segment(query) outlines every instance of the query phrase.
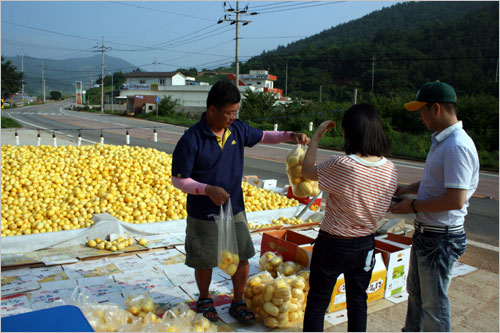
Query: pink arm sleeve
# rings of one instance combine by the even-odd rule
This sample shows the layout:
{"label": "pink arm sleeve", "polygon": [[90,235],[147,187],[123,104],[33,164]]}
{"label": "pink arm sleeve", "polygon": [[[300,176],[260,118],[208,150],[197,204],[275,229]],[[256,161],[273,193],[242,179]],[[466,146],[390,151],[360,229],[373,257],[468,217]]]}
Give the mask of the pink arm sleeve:
{"label": "pink arm sleeve", "polygon": [[173,177],[172,175],[172,184],[177,188],[189,194],[200,195],[205,195],[205,191],[207,184],[200,183],[190,178],[183,178]]}
{"label": "pink arm sleeve", "polygon": [[291,132],[285,131],[263,131],[263,135],[261,140],[260,143],[269,144],[275,144],[290,141],[291,139]]}

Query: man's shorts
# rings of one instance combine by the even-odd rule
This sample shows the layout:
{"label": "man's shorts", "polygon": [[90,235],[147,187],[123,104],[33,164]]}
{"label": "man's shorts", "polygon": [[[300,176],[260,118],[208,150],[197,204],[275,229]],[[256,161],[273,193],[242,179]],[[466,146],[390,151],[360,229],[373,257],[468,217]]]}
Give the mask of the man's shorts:
{"label": "man's shorts", "polygon": [[[190,267],[197,269],[209,269],[217,266],[218,262],[218,228],[215,220],[201,220],[188,216],[186,220],[187,224],[186,231],[186,238],[185,242],[186,258],[185,264]],[[240,212],[234,216],[235,231],[238,245],[238,254],[241,260],[247,260],[255,255],[254,246],[251,239],[245,212]]]}

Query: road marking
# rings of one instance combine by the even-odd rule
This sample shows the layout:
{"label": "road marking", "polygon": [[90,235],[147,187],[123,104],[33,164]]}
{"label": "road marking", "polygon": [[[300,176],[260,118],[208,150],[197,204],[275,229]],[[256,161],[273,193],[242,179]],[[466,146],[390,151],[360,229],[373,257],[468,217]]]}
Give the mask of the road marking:
{"label": "road marking", "polygon": [[467,240],[467,244],[470,245],[481,248],[496,252],[498,253],[499,251],[499,247],[486,244],[470,240]]}
{"label": "road marking", "polygon": [[[23,120],[18,119],[14,117],[8,113],[9,116],[19,122],[27,124],[27,125],[35,127],[35,129],[32,129],[33,131],[37,129],[40,129],[45,130],[49,132],[52,131],[52,130],[27,122]],[[56,133],[66,136],[73,137],[72,135],[69,135],[63,132],[57,131],[53,132]],[[98,143],[96,142],[82,138],[82,141],[86,141],[94,144]]]}

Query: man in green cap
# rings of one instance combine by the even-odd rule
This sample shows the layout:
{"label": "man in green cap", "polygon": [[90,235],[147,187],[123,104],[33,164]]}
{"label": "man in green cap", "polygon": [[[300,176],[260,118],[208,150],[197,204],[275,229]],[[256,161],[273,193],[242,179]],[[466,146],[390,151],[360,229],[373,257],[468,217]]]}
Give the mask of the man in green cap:
{"label": "man in green cap", "polygon": [[410,257],[410,266],[407,285],[409,295],[406,319],[403,331],[451,331],[451,325],[449,300],[447,295],[453,267],[465,250],[466,246],[466,235],[464,229],[464,220],[469,202],[478,185],[479,161],[476,148],[472,140],[462,127],[462,122],[457,119],[456,94],[452,86],[443,82],[426,82],[419,90],[415,101],[407,103],[403,106],[410,111],[418,111],[422,120],[428,129],[434,132],[431,138],[432,144],[426,159],[423,177],[421,181],[407,186],[399,185],[395,196],[410,194],[418,194],[416,199],[405,198],[399,203],[390,208],[391,212],[397,214],[416,213],[415,226]]}

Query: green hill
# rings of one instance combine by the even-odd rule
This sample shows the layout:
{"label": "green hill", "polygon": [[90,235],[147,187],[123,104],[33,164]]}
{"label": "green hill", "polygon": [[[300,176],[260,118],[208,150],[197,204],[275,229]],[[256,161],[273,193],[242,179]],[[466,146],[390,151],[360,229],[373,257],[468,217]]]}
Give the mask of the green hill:
{"label": "green hill", "polygon": [[288,92],[290,96],[318,100],[320,85],[323,99],[342,100],[351,99],[350,94],[344,92],[344,87],[356,88],[369,93],[372,89],[372,73],[373,77],[373,91],[377,94],[390,95],[403,91],[415,91],[423,82],[437,79],[453,84],[459,94],[470,93],[498,95],[498,84],[495,79],[498,56],[498,2],[469,1],[465,2],[433,1],[425,2],[406,2],[376,11],[359,19],[342,24],[305,39],[282,46],[252,58],[242,65],[240,71],[244,73],[251,69],[270,68],[272,74],[278,77],[275,87],[285,88],[286,68],[288,64]]}

